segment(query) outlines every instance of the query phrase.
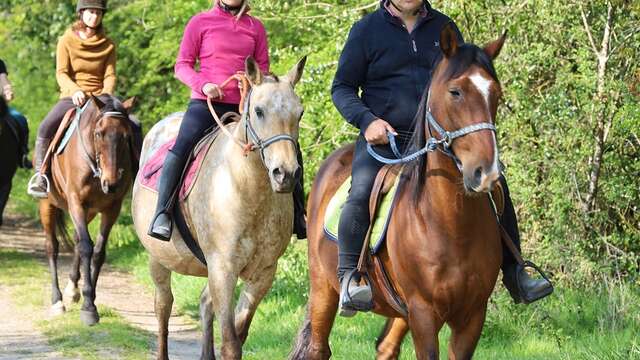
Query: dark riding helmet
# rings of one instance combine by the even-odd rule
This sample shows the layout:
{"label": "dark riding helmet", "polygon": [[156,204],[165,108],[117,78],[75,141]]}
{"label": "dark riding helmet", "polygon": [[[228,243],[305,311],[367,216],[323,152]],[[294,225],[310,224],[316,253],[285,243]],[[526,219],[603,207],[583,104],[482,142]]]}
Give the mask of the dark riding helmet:
{"label": "dark riding helmet", "polygon": [[90,9],[88,8],[96,9],[100,9],[104,12],[108,11],[107,10],[107,0],[78,0],[76,11],[79,12],[85,9]]}

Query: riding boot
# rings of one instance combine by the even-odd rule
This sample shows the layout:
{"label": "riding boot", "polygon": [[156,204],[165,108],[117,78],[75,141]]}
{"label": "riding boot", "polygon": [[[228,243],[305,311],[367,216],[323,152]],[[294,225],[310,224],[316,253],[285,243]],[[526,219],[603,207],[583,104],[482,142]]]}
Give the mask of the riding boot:
{"label": "riding boot", "polygon": [[22,154],[20,164],[21,167],[25,169],[32,169],[33,167],[28,155],[29,154],[28,139],[28,133],[24,133],[21,142],[21,150]]}
{"label": "riding boot", "polygon": [[172,208],[174,200],[177,195],[177,186],[182,175],[186,160],[175,154],[171,151],[169,151],[163,165],[162,172],[159,180],[158,189],[158,197],[156,209],[147,234],[162,241],[169,241],[171,237],[173,222],[170,211]]}
{"label": "riding boot", "polygon": [[[532,279],[523,266],[518,263],[514,255],[503,242],[503,261],[502,265],[503,275],[503,283],[509,292],[515,303],[521,303],[528,304],[550,295],[553,291],[553,286],[550,281],[545,278],[541,279]],[[499,179],[504,190],[505,200],[505,205],[504,212],[500,220],[501,224],[510,237],[518,251],[520,252],[520,237],[518,227],[517,219],[506,181],[503,176]]]}
{"label": "riding boot", "polygon": [[306,213],[305,206],[304,181],[304,175],[302,154],[299,145],[297,146],[298,152],[297,156],[298,158],[298,162],[300,166],[300,177],[294,189],[293,195],[294,209],[294,224],[293,229],[294,233],[298,239],[307,239],[307,234]]}
{"label": "riding boot", "polygon": [[47,198],[50,186],[49,181],[45,174],[41,173],[43,162],[49,148],[51,140],[47,138],[38,137],[36,140],[34,157],[35,173],[28,183],[28,194],[38,198]]}
{"label": "riding boot", "polygon": [[339,310],[339,315],[345,317],[352,317],[359,311],[370,311],[373,307],[373,297],[371,288],[368,283],[362,281],[356,269],[354,269],[346,273],[340,280],[340,285]]}

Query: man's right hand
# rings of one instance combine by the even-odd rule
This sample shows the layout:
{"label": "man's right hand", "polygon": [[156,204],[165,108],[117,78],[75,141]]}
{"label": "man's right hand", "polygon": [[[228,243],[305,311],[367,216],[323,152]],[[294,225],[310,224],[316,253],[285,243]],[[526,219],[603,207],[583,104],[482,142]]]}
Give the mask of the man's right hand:
{"label": "man's right hand", "polygon": [[3,87],[3,95],[5,99],[7,102],[11,102],[13,100],[14,96],[12,88],[13,87],[9,84],[8,84]]}
{"label": "man's right hand", "polygon": [[373,145],[382,145],[390,143],[387,136],[387,132],[394,133],[392,134],[397,135],[396,131],[390,124],[385,121],[381,119],[376,119],[369,125],[365,131],[364,135],[367,142]]}
{"label": "man's right hand", "polygon": [[222,91],[219,87],[218,85],[211,83],[207,83],[203,86],[202,90],[203,94],[208,97],[213,99],[217,99],[217,98],[221,99],[225,96],[224,95]]}

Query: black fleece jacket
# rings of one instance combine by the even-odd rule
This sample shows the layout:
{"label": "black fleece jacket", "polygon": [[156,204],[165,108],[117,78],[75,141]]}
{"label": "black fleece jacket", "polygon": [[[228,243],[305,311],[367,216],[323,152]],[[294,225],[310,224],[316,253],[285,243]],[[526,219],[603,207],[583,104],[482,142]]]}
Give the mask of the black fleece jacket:
{"label": "black fleece jacket", "polygon": [[[426,16],[420,17],[413,30],[410,34],[400,20],[389,13],[382,0],[379,9],[361,19],[353,25],[341,55],[331,90],[334,104],[345,119],[364,133],[369,124],[377,118],[385,120],[398,131],[411,131],[411,125],[423,92],[430,83],[432,70],[442,54],[439,46],[440,32],[446,24],[452,22],[450,18],[435,10],[425,1]],[[457,30],[461,44],[464,41]]]}

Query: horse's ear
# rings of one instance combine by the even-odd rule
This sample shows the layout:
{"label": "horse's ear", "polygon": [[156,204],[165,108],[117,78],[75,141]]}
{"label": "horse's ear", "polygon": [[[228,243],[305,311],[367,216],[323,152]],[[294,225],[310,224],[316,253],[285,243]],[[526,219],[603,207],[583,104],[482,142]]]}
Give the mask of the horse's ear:
{"label": "horse's ear", "polygon": [[458,35],[452,22],[448,22],[443,28],[440,35],[440,47],[443,53],[446,58],[450,58],[454,56],[457,52],[459,44],[458,43]]}
{"label": "horse's ear", "polygon": [[505,29],[505,31],[500,38],[496,40],[485,45],[484,49],[483,49],[488,56],[493,60],[498,57],[507,37],[507,32]]}
{"label": "horse's ear", "polygon": [[245,72],[248,79],[252,86],[260,85],[263,81],[263,75],[257,63],[253,57],[249,56],[245,62]]}
{"label": "horse's ear", "polygon": [[91,100],[98,109],[101,110],[105,107],[105,103],[100,100],[99,98],[92,94],[91,95]]}
{"label": "horse's ear", "polygon": [[123,107],[124,107],[127,112],[127,113],[131,111],[131,109],[135,106],[137,98],[134,96],[122,102]]}
{"label": "horse's ear", "polygon": [[295,86],[300,80],[302,76],[303,72],[307,59],[308,55],[306,55],[301,59],[300,59],[298,63],[288,72],[285,78],[295,87]]}

